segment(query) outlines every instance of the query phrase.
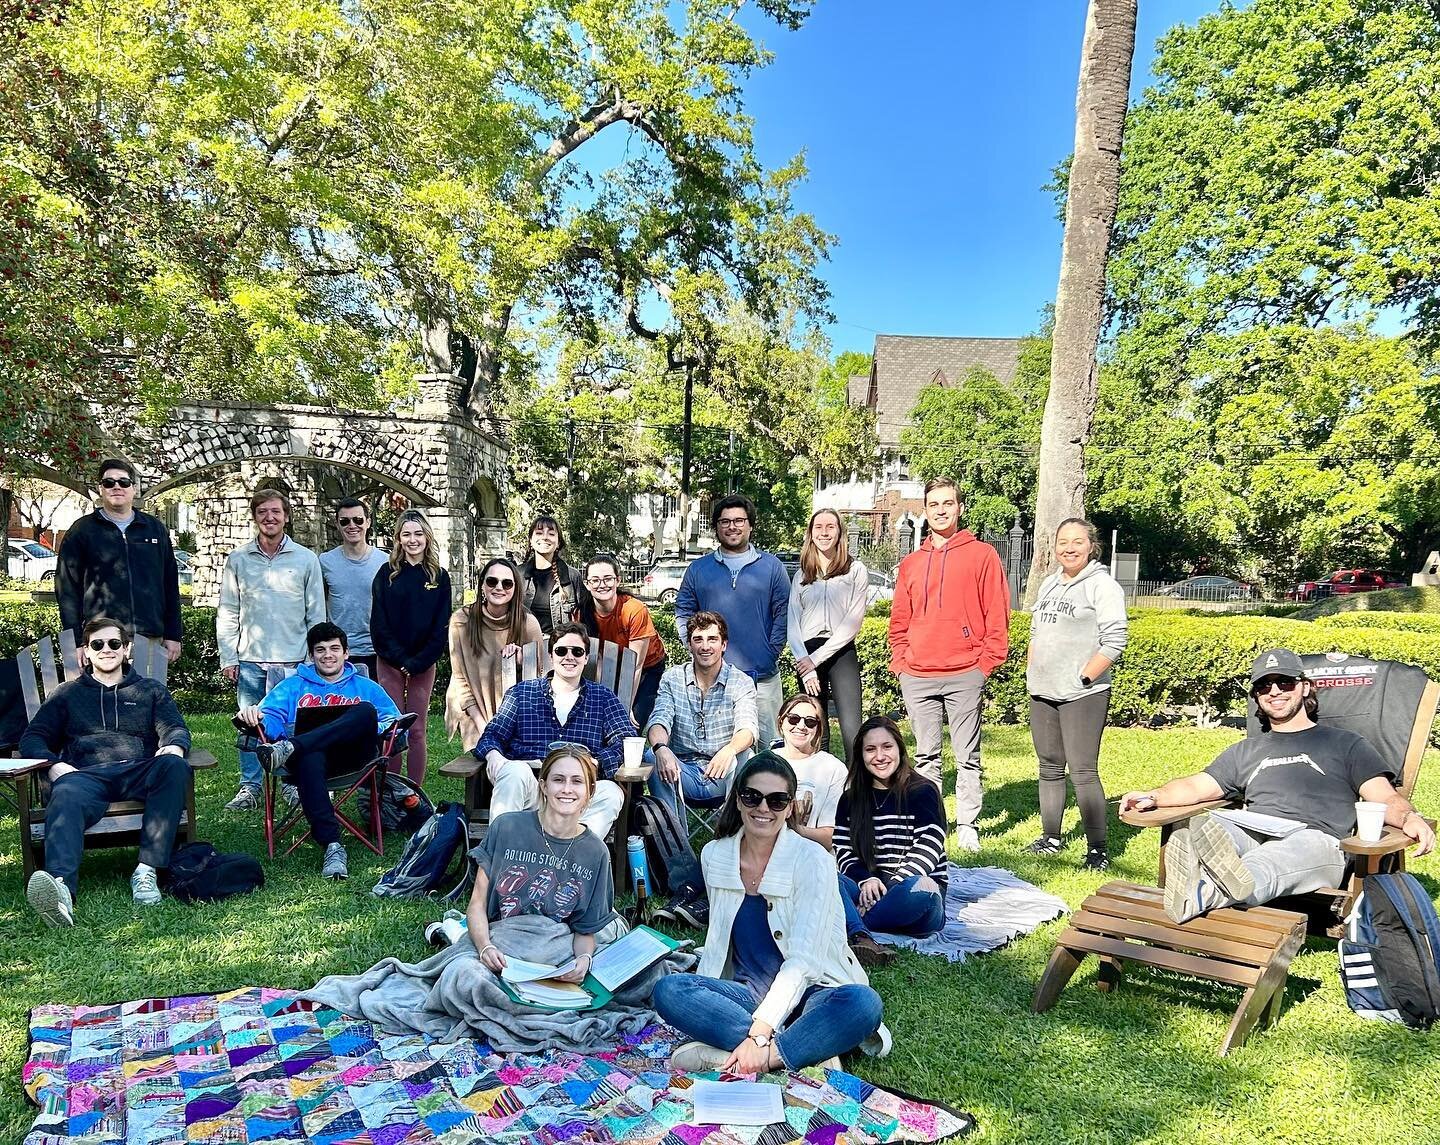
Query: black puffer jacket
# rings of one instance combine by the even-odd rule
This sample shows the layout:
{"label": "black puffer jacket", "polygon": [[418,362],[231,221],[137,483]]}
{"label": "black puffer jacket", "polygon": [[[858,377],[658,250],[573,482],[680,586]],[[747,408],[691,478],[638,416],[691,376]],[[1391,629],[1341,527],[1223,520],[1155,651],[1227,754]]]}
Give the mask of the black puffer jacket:
{"label": "black puffer jacket", "polygon": [[62,686],[40,707],[21,738],[19,748],[21,758],[62,760],[80,769],[97,764],[152,758],[161,747],[178,746],[188,754],[192,743],[189,731],[168,690],[156,681],[144,677],[130,669],[115,686],[104,686],[89,673]]}
{"label": "black puffer jacket", "polygon": [[168,530],[159,519],[136,510],[134,522],[124,532],[98,509],[76,521],[66,535],[60,547],[55,587],[63,628],[76,631],[90,618],[103,615],[131,626],[138,634],[180,641],[182,634],[177,564]]}

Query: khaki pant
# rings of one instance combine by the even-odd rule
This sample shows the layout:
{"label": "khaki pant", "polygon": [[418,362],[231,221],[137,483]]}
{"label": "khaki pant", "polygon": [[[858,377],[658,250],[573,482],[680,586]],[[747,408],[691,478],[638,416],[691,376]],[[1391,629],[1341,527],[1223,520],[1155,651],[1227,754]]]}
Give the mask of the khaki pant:
{"label": "khaki pant", "polygon": [[943,723],[948,720],[952,747],[956,761],[956,828],[974,828],[981,811],[982,781],[980,754],[980,705],[985,676],[977,668],[955,675],[939,677],[920,677],[901,672],[899,679],[902,695],[916,743],[915,758],[916,771],[940,787],[941,783],[941,756]]}

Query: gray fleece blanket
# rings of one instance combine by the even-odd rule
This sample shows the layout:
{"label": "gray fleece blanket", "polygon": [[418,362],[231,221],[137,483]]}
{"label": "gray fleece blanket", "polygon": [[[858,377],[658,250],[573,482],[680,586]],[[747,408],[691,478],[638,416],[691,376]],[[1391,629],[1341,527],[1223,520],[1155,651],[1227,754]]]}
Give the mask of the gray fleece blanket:
{"label": "gray fleece blanket", "polygon": [[[614,1047],[625,1033],[637,1033],[659,1019],[648,1004],[654,984],[664,974],[692,969],[696,956],[678,950],[615,992],[613,1002],[602,1010],[553,1012],[527,1007],[513,999],[500,987],[498,977],[480,962],[469,936],[415,965],[388,957],[359,975],[330,975],[301,995],[347,1015],[367,1019],[388,1034],[420,1035],[441,1043],[470,1039],[487,1042],[500,1053],[535,1053],[552,1050],[591,1052]],[[562,924],[536,914],[500,920],[491,926],[491,939],[506,955],[559,966],[573,955],[571,932]]]}

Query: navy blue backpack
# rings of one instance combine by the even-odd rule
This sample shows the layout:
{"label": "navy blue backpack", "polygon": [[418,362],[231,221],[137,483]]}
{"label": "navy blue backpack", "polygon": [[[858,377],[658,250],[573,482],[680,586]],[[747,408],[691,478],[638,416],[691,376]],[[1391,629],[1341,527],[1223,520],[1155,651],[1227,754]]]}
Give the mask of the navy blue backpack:
{"label": "navy blue backpack", "polygon": [[[445,900],[454,901],[467,894],[473,878],[468,852],[468,823],[463,805],[452,802],[442,802],[430,817],[407,842],[394,868],[382,875],[371,893],[381,897],[422,897],[443,891]],[[460,865],[458,872],[453,870],[458,853]]]}
{"label": "navy blue backpack", "polygon": [[1339,941],[1340,974],[1350,1008],[1362,1018],[1399,1023],[1426,1030],[1440,1018],[1440,919],[1427,893],[1415,877],[1403,872],[1365,876],[1362,891],[1346,921],[1346,936]]}

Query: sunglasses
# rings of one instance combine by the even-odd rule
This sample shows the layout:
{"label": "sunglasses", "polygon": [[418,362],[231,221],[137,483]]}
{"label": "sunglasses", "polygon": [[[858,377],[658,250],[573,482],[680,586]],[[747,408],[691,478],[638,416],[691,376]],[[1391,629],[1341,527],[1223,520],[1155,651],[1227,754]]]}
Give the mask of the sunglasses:
{"label": "sunglasses", "polygon": [[117,651],[123,647],[123,641],[118,638],[111,638],[107,639],[93,639],[88,642],[88,646],[90,650],[98,652],[107,648],[113,651]]}
{"label": "sunglasses", "polygon": [[792,727],[800,726],[809,729],[816,729],[819,725],[819,718],[812,716],[805,716],[797,714],[786,715],[785,722]]}
{"label": "sunglasses", "polygon": [[570,645],[560,645],[553,648],[553,654],[558,657],[583,658],[588,655],[588,649],[583,647]]}
{"label": "sunglasses", "polygon": [[493,576],[486,576],[484,579],[485,586],[489,588],[506,589],[510,589],[514,587],[515,581],[509,578],[503,579]]}
{"label": "sunglasses", "polygon": [[789,792],[773,792],[764,794],[750,787],[744,787],[737,794],[738,801],[746,807],[752,809],[759,807],[763,801],[772,812],[780,812],[786,809],[792,802],[794,797]]}
{"label": "sunglasses", "polygon": [[365,522],[364,516],[354,517],[346,517],[342,516],[337,519],[340,526],[362,526]]}
{"label": "sunglasses", "polygon": [[127,477],[117,478],[107,478],[102,479],[100,483],[103,488],[112,489],[116,487],[127,489],[131,488],[134,484],[133,480]]}
{"label": "sunglasses", "polygon": [[1300,685],[1300,680],[1289,678],[1266,678],[1253,685],[1252,694],[1258,696],[1268,694],[1274,689],[1285,695],[1293,691]]}

